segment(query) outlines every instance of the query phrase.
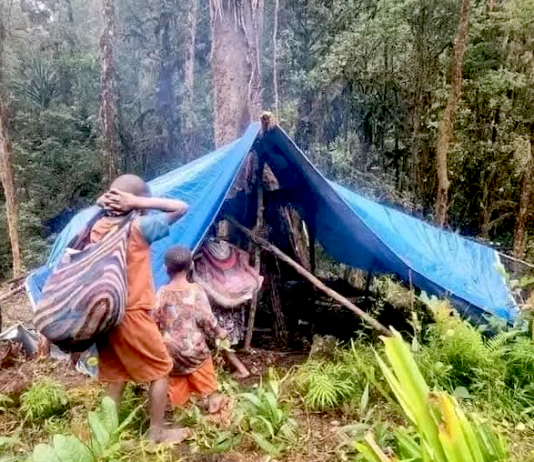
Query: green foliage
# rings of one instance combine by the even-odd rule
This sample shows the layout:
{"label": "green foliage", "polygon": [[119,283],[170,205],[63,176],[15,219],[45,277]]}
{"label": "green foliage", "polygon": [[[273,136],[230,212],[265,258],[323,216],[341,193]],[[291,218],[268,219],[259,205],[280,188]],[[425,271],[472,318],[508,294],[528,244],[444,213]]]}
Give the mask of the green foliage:
{"label": "green foliage", "polygon": [[35,382],[30,389],[22,394],[21,399],[21,410],[25,418],[31,421],[42,421],[50,417],[61,415],[67,409],[68,401],[64,388],[60,383],[49,380]]}
{"label": "green foliage", "polygon": [[290,416],[289,408],[280,400],[280,391],[281,381],[270,369],[268,380],[260,385],[252,391],[241,395],[244,414],[242,423],[258,447],[274,457],[278,457],[288,446],[295,443],[298,435],[296,422]]}
{"label": "green foliage", "polygon": [[193,452],[197,452],[218,453],[227,452],[236,447],[241,443],[242,435],[237,432],[237,428],[221,429],[205,417],[197,406],[193,405],[184,410],[179,420],[181,424],[189,428],[194,428],[194,434],[190,441],[190,446]]}
{"label": "green foliage", "polygon": [[320,361],[308,361],[298,372],[296,379],[296,384],[299,390],[303,393],[304,401],[311,409],[323,411],[336,408],[344,401],[351,397],[354,393],[354,383],[352,380],[352,371],[344,364]]}
{"label": "green foliage", "polygon": [[119,411],[119,421],[123,422],[131,415],[135,416],[130,421],[128,428],[138,428],[142,433],[148,429],[148,417],[146,412],[138,411],[147,406],[148,400],[146,389],[136,385],[128,384],[125,389],[123,394]]}
{"label": "green foliage", "polygon": [[367,394],[365,401],[369,400],[369,383],[378,384],[375,377],[374,362],[371,348],[354,339],[348,348],[338,349],[334,361],[326,361],[310,360],[300,367],[291,379],[291,385],[302,398],[306,406],[312,410],[323,411],[338,409],[344,404],[351,406],[355,405],[355,411],[358,412],[361,405],[361,399]]}
{"label": "green foliage", "polygon": [[495,462],[508,460],[507,446],[503,438],[488,425],[466,415],[452,396],[442,392],[431,392],[422,375],[410,350],[398,333],[394,332],[393,338],[384,338],[385,351],[390,367],[377,355],[377,360],[384,375],[395,396],[402,407],[407,418],[414,427],[414,431],[396,431],[395,437],[399,459],[390,457],[383,452],[369,433],[365,438],[365,444],[357,443],[356,446],[368,462],[407,461],[419,460],[427,462]]}
{"label": "green foliage", "polygon": [[121,436],[125,429],[131,422],[138,409],[134,410],[123,422],[119,423],[116,405],[112,399],[105,397],[98,410],[89,413],[88,420],[91,438],[88,444],[71,435],[67,436],[59,434],[54,435],[50,444],[38,444],[34,449],[30,457],[30,462],[113,462],[118,461],[122,453]]}
{"label": "green foliage", "polygon": [[5,412],[9,407],[13,405],[13,403],[14,403],[12,399],[6,395],[0,393],[0,412]]}

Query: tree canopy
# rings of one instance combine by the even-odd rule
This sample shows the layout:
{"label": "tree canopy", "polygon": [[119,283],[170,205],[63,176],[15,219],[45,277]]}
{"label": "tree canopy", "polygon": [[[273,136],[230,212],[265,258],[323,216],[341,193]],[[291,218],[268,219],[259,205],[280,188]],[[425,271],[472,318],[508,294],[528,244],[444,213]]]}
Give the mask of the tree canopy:
{"label": "tree canopy", "polygon": [[[120,172],[132,172],[151,179],[215,148],[214,83],[221,72],[212,59],[217,8],[232,9],[232,0],[0,0],[0,17],[5,30],[0,65],[3,102],[11,146],[19,213],[20,244],[24,264],[28,269],[41,261],[50,241],[77,209],[92,202],[104,187],[110,166],[101,159],[109,144],[102,121],[102,64],[105,36],[112,45],[113,110],[105,123],[114,138],[115,168]],[[379,201],[434,221],[438,182],[436,160],[439,127],[454,87],[452,68],[462,0],[280,0],[276,2],[251,2],[251,24],[262,34],[254,52],[240,57],[258,59],[262,89],[256,90],[266,110],[278,107],[278,120],[326,175]],[[534,0],[489,0],[473,2],[467,18],[469,25],[461,71],[461,91],[454,114],[446,168],[449,182],[446,228],[489,241],[501,249],[534,261],[534,246],[531,196],[534,136]],[[0,276],[9,277],[12,262],[4,196],[2,192],[0,216]],[[238,24],[249,41],[247,24]],[[113,4],[113,16],[106,16],[105,8]],[[234,48],[232,59],[240,59]]]}

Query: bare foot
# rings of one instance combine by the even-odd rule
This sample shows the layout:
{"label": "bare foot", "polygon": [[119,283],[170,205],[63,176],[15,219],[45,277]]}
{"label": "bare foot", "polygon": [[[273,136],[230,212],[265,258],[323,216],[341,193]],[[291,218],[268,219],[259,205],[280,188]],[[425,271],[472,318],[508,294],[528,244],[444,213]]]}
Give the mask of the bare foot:
{"label": "bare foot", "polygon": [[191,437],[192,433],[191,429],[185,428],[174,428],[170,429],[150,430],[149,435],[150,440],[154,443],[163,443],[176,445],[181,443]]}
{"label": "bare foot", "polygon": [[208,399],[208,412],[211,414],[215,414],[221,411],[223,407],[225,404],[225,397],[216,393],[213,393]]}
{"label": "bare foot", "polygon": [[232,376],[237,379],[245,379],[249,377],[250,376],[250,372],[249,371],[245,369],[246,370],[239,370],[233,373]]}

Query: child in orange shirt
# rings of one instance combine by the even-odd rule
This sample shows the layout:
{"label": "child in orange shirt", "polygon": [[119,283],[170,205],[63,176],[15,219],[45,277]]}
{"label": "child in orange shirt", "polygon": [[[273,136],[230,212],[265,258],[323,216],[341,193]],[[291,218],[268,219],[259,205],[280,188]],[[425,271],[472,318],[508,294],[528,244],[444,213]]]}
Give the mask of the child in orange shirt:
{"label": "child in orange shirt", "polygon": [[132,175],[122,175],[112,183],[111,190],[103,195],[97,203],[107,211],[106,216],[97,221],[92,228],[90,236],[91,242],[97,242],[108,233],[115,231],[127,213],[133,210],[141,211],[142,215],[149,209],[159,210],[166,213],[151,216],[141,216],[135,219],[132,225],[127,248],[127,284],[128,296],[126,309],[123,321],[97,342],[99,357],[99,380],[107,384],[107,394],[119,405],[126,382],[130,381],[138,383],[150,382],[150,438],[156,442],[165,442],[178,443],[189,435],[185,429],[164,429],[163,422],[167,399],[168,376],[172,368],[172,362],[156,324],[149,313],[155,302],[155,292],[152,279],[150,247],[151,243],[168,235],[170,225],[186,213],[188,208],[183,201],[151,197],[148,185],[139,177]]}
{"label": "child in orange shirt", "polygon": [[184,405],[194,392],[208,399],[210,413],[217,413],[222,403],[222,398],[216,393],[218,386],[212,358],[206,341],[207,337],[223,339],[227,335],[218,325],[217,320],[213,314],[206,294],[199,284],[188,282],[187,276],[192,267],[192,256],[188,248],[176,246],[169,249],[165,255],[165,263],[171,282],[160,289],[154,315],[173,362],[173,368],[169,381],[169,398],[173,407]]}

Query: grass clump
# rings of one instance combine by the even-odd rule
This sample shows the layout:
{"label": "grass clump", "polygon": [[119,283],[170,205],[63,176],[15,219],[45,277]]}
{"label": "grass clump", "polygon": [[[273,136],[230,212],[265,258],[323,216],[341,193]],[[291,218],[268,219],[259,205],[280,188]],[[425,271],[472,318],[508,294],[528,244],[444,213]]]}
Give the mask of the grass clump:
{"label": "grass clump", "polygon": [[33,384],[30,389],[25,392],[21,395],[21,410],[24,417],[30,421],[42,421],[51,417],[62,415],[68,408],[68,402],[67,395],[63,386],[58,382],[50,380],[43,380]]}

